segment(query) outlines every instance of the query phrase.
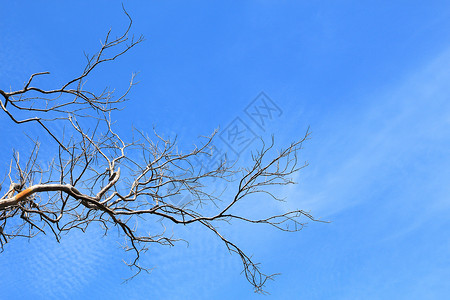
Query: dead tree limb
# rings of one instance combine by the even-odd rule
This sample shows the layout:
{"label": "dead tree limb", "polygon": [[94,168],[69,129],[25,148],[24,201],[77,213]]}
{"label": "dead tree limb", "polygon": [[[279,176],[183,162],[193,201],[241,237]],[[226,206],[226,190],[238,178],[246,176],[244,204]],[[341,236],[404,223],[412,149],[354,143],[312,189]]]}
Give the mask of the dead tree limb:
{"label": "dead tree limb", "polygon": [[[93,70],[108,62],[113,61],[144,40],[140,37],[136,39],[129,35],[132,22],[130,17],[129,25],[124,33],[113,39],[108,31],[97,54],[86,56],[88,62],[82,72],[62,85],[53,89],[44,89],[33,85],[33,79],[38,76],[49,75],[49,71],[32,74],[21,90],[10,91],[0,90],[0,107],[4,114],[17,124],[35,122],[55,143],[55,157],[45,169],[36,163],[39,152],[39,143],[35,141],[35,146],[27,160],[21,161],[18,152],[14,153],[8,173],[9,185],[0,200],[0,244],[3,251],[3,245],[16,237],[33,237],[40,233],[51,232],[59,242],[62,233],[76,229],[84,230],[93,223],[100,223],[106,234],[109,228],[117,227],[128,242],[126,249],[134,252],[134,259],[128,264],[138,272],[148,269],[139,265],[139,258],[151,243],[173,245],[178,239],[167,234],[163,225],[169,223],[187,225],[195,223],[200,224],[220,239],[229,251],[236,253],[242,260],[244,274],[257,292],[262,292],[265,282],[275,276],[262,273],[258,264],[237,245],[219,231],[217,224],[221,222],[244,222],[269,225],[284,231],[300,231],[307,220],[317,221],[308,212],[298,210],[262,218],[253,218],[239,211],[238,205],[251,195],[265,196],[277,200],[282,200],[274,194],[272,187],[295,184],[291,177],[308,164],[299,162],[298,154],[310,134],[308,130],[302,138],[275,154],[273,139],[271,143],[252,155],[252,162],[248,168],[239,168],[225,161],[210,169],[199,167],[195,162],[195,157],[211,155],[211,146],[215,133],[203,139],[200,145],[185,153],[177,150],[176,141],[156,134],[151,138],[142,132],[136,131],[133,139],[122,138],[114,130],[112,114],[126,98],[127,93],[133,85],[134,74],[126,91],[119,97],[115,97],[112,91],[104,90],[98,94],[84,88],[84,83]],[[132,226],[138,218],[161,223],[161,232],[149,234],[142,228]],[[53,122],[63,122],[67,128],[66,132],[53,132],[48,125]],[[173,198],[180,195],[188,195],[183,203],[174,203]],[[224,186],[229,189],[226,193],[212,189],[213,181],[215,186]]]}

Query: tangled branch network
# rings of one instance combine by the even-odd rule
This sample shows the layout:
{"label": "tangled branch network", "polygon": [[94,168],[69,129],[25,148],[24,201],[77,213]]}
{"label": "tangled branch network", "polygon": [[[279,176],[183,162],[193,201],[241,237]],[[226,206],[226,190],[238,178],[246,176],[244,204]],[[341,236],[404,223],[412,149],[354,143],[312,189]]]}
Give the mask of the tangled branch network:
{"label": "tangled branch network", "polygon": [[[33,124],[54,143],[54,157],[45,168],[37,163],[40,145],[36,140],[26,160],[21,160],[18,152],[14,152],[10,165],[0,189],[0,243],[1,249],[15,237],[34,237],[40,233],[50,233],[59,241],[63,233],[77,229],[84,231],[94,223],[99,223],[105,234],[112,228],[116,228],[125,240],[124,249],[133,253],[132,258],[127,264],[135,271],[131,278],[148,269],[139,264],[139,259],[152,243],[172,246],[178,239],[166,231],[167,224],[198,224],[218,237],[229,251],[235,253],[242,261],[244,275],[257,292],[262,292],[266,282],[277,274],[267,275],[262,272],[259,265],[237,245],[219,231],[217,224],[239,222],[266,224],[284,231],[300,231],[304,225],[303,219],[316,221],[308,212],[298,210],[254,220],[239,212],[238,205],[252,194],[257,194],[277,200],[283,201],[272,192],[272,186],[289,185],[294,183],[291,176],[307,165],[298,163],[298,152],[302,147],[302,143],[309,138],[309,131],[299,140],[276,153],[273,141],[252,154],[251,166],[240,168],[223,160],[212,168],[199,167],[193,160],[199,157],[212,155],[211,148],[215,133],[200,139],[199,145],[185,153],[178,150],[176,139],[165,138],[155,133],[150,137],[141,131],[135,130],[131,141],[121,137],[115,132],[112,115],[118,111],[134,84],[134,74],[126,91],[118,97],[109,89],[95,92],[84,88],[87,78],[101,65],[115,60],[143,41],[143,37],[135,38],[130,35],[132,20],[125,11],[129,19],[129,25],[123,34],[113,38],[110,30],[102,42],[100,50],[92,56],[86,55],[87,64],[80,75],[53,89],[45,89],[32,85],[35,78],[50,74],[46,72],[32,74],[20,90],[0,90],[0,109],[11,121],[18,124]],[[139,225],[138,220],[162,224],[159,232],[149,233]],[[176,203],[170,199],[182,194],[188,194],[187,201]],[[217,191],[218,182],[222,182],[232,192]],[[52,129],[55,123],[62,124],[61,131]]]}

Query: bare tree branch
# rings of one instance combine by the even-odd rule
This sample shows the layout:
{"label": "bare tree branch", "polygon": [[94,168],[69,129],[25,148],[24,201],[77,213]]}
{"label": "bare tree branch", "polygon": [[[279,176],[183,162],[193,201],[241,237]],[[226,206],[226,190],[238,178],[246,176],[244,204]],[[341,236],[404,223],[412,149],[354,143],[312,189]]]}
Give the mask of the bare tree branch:
{"label": "bare tree branch", "polygon": [[[5,244],[15,237],[33,237],[40,233],[51,232],[59,242],[62,233],[76,229],[84,230],[93,223],[100,223],[106,234],[110,228],[117,227],[128,243],[123,248],[134,253],[134,259],[127,264],[136,270],[136,275],[148,269],[139,265],[139,259],[151,243],[171,246],[180,239],[166,233],[165,225],[169,223],[185,225],[199,224],[219,238],[229,251],[237,254],[241,259],[245,276],[258,292],[262,292],[266,281],[276,276],[263,274],[259,265],[238,246],[220,232],[217,226],[220,222],[245,222],[255,224],[265,224],[284,231],[293,232],[301,230],[308,221],[318,221],[310,214],[302,209],[262,218],[242,215],[237,206],[251,195],[258,195],[282,202],[271,187],[295,184],[291,177],[308,164],[299,162],[298,153],[310,135],[309,128],[303,137],[275,154],[274,139],[252,155],[252,164],[246,168],[239,168],[225,160],[215,167],[207,169],[196,164],[195,159],[201,156],[210,156],[212,143],[216,132],[202,140],[201,144],[185,153],[178,150],[176,141],[157,134],[151,137],[136,129],[131,140],[124,139],[115,132],[111,114],[117,110],[134,84],[134,74],[125,93],[115,99],[112,91],[107,90],[97,93],[84,89],[84,83],[92,71],[104,63],[117,59],[143,40],[142,36],[136,39],[129,35],[132,21],[126,11],[130,23],[124,33],[113,39],[109,30],[98,53],[87,57],[87,64],[82,72],[59,87],[52,89],[44,89],[32,85],[34,77],[49,75],[49,71],[32,74],[21,90],[11,91],[0,90],[0,109],[16,124],[35,122],[55,143],[55,158],[44,168],[36,163],[39,152],[39,143],[35,141],[35,147],[26,161],[20,160],[19,152],[15,152],[8,171],[9,187],[0,197],[0,245],[2,249]],[[161,224],[161,232],[148,233],[142,228],[133,226],[138,218]],[[63,122],[67,129],[63,132],[53,132],[48,125],[53,122]],[[184,202],[176,203],[172,199],[184,194]],[[86,125],[85,119],[96,122],[94,127]],[[214,190],[213,186],[224,186],[228,190]]]}

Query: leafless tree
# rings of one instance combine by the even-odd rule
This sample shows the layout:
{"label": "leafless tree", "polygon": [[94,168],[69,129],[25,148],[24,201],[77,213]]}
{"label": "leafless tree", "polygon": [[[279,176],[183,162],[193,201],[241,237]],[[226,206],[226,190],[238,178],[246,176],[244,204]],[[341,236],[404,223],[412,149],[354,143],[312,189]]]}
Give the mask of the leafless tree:
{"label": "leafless tree", "polygon": [[[214,168],[205,168],[194,163],[194,158],[211,155],[211,144],[215,134],[201,138],[199,145],[185,153],[178,150],[176,141],[154,133],[151,138],[137,129],[129,141],[115,133],[111,115],[126,99],[127,93],[134,84],[133,75],[127,91],[118,98],[109,90],[94,92],[84,88],[87,78],[101,65],[116,59],[144,40],[140,37],[136,39],[129,34],[132,22],[130,17],[129,26],[122,35],[113,38],[109,30],[96,55],[86,56],[87,63],[80,75],[53,89],[44,89],[33,85],[33,79],[50,73],[44,72],[32,74],[21,90],[1,90],[0,107],[4,114],[17,124],[32,123],[41,128],[54,142],[55,156],[45,167],[37,163],[40,142],[36,141],[30,155],[23,161],[15,151],[4,180],[0,203],[0,244],[2,252],[5,244],[15,237],[33,237],[40,233],[52,233],[59,242],[62,233],[76,229],[84,230],[93,223],[99,223],[106,233],[115,226],[126,240],[125,250],[135,253],[129,264],[136,271],[133,276],[149,269],[139,265],[139,259],[151,243],[173,245],[178,239],[164,229],[168,223],[187,225],[200,224],[223,241],[228,250],[237,254],[242,261],[244,274],[257,292],[262,292],[264,284],[276,274],[268,275],[262,273],[258,264],[218,230],[217,223],[239,221],[270,225],[284,231],[300,231],[305,224],[302,220],[316,220],[303,209],[259,219],[247,217],[234,208],[252,194],[260,194],[281,201],[273,192],[272,186],[294,184],[290,176],[307,165],[298,163],[297,155],[303,143],[309,136],[309,131],[299,140],[274,154],[273,141],[252,155],[252,162],[248,168],[240,168],[224,160]],[[161,223],[161,232],[149,234],[143,226],[136,226],[139,220]],[[232,195],[215,189],[221,182],[233,191]],[[176,203],[170,200],[179,195],[188,195],[182,203]],[[61,123],[64,130],[56,131],[48,124]]]}

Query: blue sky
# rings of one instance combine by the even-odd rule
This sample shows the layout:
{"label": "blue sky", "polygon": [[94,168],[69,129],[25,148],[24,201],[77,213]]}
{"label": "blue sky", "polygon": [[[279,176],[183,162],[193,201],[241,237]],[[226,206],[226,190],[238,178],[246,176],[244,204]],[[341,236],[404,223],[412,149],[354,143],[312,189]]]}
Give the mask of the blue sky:
{"label": "blue sky", "polygon": [[[279,191],[289,201],[258,207],[251,201],[240,208],[269,214],[298,208],[308,210],[331,224],[311,223],[300,233],[286,234],[266,227],[237,225],[226,228],[226,234],[261,263],[267,273],[283,273],[266,287],[272,299],[445,299],[450,292],[450,232],[449,228],[450,198],[450,5],[445,1],[124,1],[134,21],[133,33],[145,35],[146,41],[118,61],[96,72],[89,84],[95,88],[110,86],[123,91],[132,72],[139,72],[138,80],[125,109],[116,117],[124,136],[132,125],[150,133],[154,124],[160,133],[179,136],[181,145],[192,145],[200,135],[210,134],[216,127],[224,128],[238,117],[258,135],[268,139],[274,133],[279,148],[298,138],[311,126],[312,139],[305,144],[301,156],[311,164],[297,175],[299,184]],[[172,248],[154,247],[141,262],[156,267],[150,276],[141,276],[126,284],[120,283],[132,273],[121,261],[124,257],[115,234],[102,238],[98,229],[93,226],[87,234],[69,233],[59,245],[49,237],[13,241],[0,256],[0,299],[231,299],[260,299],[241,274],[239,258],[228,253],[223,245],[207,232],[195,227],[179,233],[191,240],[189,249],[182,244]],[[2,0],[0,4],[0,87],[20,87],[32,72],[51,71],[52,75],[41,83],[61,82],[79,72],[83,65],[83,51],[94,53],[108,28],[119,33],[127,24],[119,1],[32,2]],[[6,167],[13,148],[27,150],[22,134],[25,128],[14,126],[3,114],[0,118],[0,166]],[[249,119],[244,110],[263,90],[282,111],[281,116],[274,117],[262,130]],[[254,142],[242,155],[242,162],[259,143]],[[41,135],[37,129],[26,128],[28,134]]]}

